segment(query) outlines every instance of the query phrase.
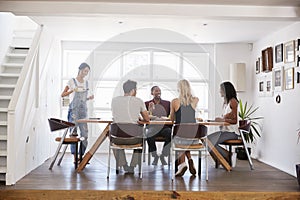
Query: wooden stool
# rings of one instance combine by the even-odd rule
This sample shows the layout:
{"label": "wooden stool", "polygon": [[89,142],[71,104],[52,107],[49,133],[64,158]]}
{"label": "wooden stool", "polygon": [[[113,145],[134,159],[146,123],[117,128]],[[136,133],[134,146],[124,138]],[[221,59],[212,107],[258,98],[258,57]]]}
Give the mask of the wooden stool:
{"label": "wooden stool", "polygon": [[[68,145],[69,144],[75,144],[75,161],[74,166],[75,164],[75,169],[77,169],[78,163],[78,144],[80,141],[80,161],[82,161],[82,149],[81,142],[80,138],[76,137],[70,137],[68,138],[64,138],[63,142],[61,143],[64,144],[65,144],[64,149],[63,149],[61,158],[59,160],[57,165],[61,165],[60,164],[62,160]],[[62,137],[57,137],[56,136],[55,141],[60,142],[61,142]]]}

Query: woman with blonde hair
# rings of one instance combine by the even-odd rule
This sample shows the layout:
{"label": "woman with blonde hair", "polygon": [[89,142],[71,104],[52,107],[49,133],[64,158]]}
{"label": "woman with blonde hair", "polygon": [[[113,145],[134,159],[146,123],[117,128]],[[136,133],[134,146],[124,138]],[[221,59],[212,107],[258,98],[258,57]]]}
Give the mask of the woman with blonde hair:
{"label": "woman with blonde hair", "polygon": [[[191,90],[190,84],[187,80],[183,79],[178,82],[177,87],[179,93],[179,97],[172,100],[171,105],[171,111],[170,115],[172,122],[173,120],[176,124],[185,123],[194,123],[196,122],[195,117],[195,110],[197,106],[197,104],[199,100],[198,98],[193,96]],[[190,151],[186,151],[181,153],[178,159],[178,170],[175,175],[176,176],[183,176],[188,167],[186,163],[185,162],[185,156],[186,156],[188,160],[189,168],[190,173],[194,175],[196,174],[196,170],[191,156]],[[184,138],[179,138],[175,137],[174,139],[176,144],[182,144],[186,145],[196,143],[199,141],[197,140],[193,141],[189,140],[188,141],[183,139]]]}

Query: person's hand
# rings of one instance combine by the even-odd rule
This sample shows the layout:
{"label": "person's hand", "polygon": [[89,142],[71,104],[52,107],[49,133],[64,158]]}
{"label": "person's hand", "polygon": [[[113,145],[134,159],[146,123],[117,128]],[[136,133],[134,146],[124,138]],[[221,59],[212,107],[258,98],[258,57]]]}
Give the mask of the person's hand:
{"label": "person's hand", "polygon": [[92,95],[88,97],[88,100],[93,100],[94,99],[94,95]]}
{"label": "person's hand", "polygon": [[78,92],[78,87],[76,87],[72,90],[75,92]]}

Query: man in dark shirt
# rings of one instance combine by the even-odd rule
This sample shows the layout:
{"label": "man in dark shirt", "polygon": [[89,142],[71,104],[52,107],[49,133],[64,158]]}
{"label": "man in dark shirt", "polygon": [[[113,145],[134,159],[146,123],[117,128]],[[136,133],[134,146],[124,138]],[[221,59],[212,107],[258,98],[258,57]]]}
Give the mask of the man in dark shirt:
{"label": "man in dark shirt", "polygon": [[[169,155],[170,151],[171,132],[171,128],[169,126],[159,125],[149,125],[147,128],[147,142],[149,147],[149,151],[154,159],[152,165],[157,165],[158,161],[159,157],[160,158],[162,165],[166,165],[167,163],[164,158],[165,157]],[[146,107],[150,114],[159,118],[164,117],[168,117],[170,113],[170,101],[162,100],[161,97],[161,91],[159,87],[154,85],[151,89],[151,95],[153,95],[153,99],[145,102]],[[155,137],[157,136],[161,136],[165,138],[165,140],[162,152],[160,156],[158,156],[155,141]]]}

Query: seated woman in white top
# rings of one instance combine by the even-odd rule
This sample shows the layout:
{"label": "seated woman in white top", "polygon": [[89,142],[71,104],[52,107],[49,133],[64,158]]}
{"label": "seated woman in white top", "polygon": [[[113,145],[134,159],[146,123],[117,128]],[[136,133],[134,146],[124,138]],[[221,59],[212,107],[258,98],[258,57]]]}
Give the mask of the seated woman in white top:
{"label": "seated woman in white top", "polygon": [[[208,138],[211,142],[224,158],[228,161],[230,155],[228,151],[220,146],[219,144],[225,141],[226,140],[234,139],[238,139],[238,135],[235,133],[238,133],[238,128],[237,124],[238,118],[238,103],[236,91],[233,85],[229,82],[223,82],[220,86],[220,91],[221,97],[225,98],[224,99],[223,110],[223,114],[221,117],[217,117],[216,116],[215,121],[222,122],[227,122],[231,124],[230,126],[224,126],[220,127],[220,131],[218,131],[209,135],[208,134]],[[209,152],[215,160],[215,156],[209,148]]]}

